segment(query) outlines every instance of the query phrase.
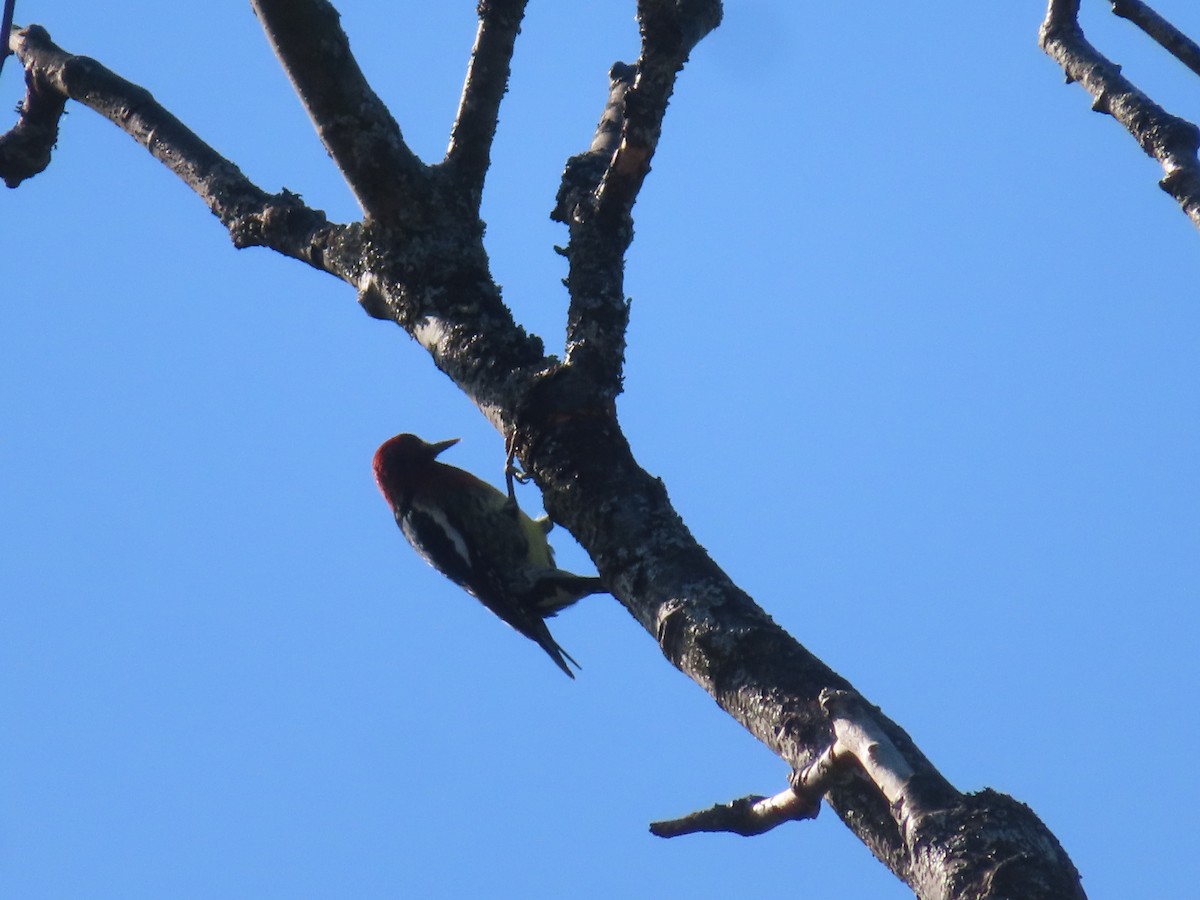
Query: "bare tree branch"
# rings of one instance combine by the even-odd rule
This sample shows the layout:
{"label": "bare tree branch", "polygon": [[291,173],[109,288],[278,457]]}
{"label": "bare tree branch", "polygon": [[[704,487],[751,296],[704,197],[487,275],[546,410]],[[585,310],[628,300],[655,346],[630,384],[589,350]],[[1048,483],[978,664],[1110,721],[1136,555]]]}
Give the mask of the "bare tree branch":
{"label": "bare tree branch", "polygon": [[1190,122],[1169,114],[1122,76],[1120,68],[1096,50],[1086,39],[1078,23],[1079,0],[1049,0],[1047,14],[1040,31],[1040,46],[1061,65],[1069,82],[1079,82],[1093,97],[1093,109],[1111,115],[1127,129],[1146,153],[1160,162],[1166,174],[1159,183],[1163,190],[1175,197],[1187,216],[1200,228],[1200,159],[1196,156],[1200,143],[1200,129]]}
{"label": "bare tree branch", "polygon": [[820,796],[814,802],[789,788],[771,797],[751,796],[722,804],[675,819],[651,823],[649,831],[657,837],[669,838],[704,832],[726,832],[746,836],[758,836],[786,822],[817,817],[820,809]]}
{"label": "bare tree branch", "polygon": [[429,215],[429,189],[427,169],[406,144],[394,118],[370,86],[352,54],[337,11],[327,0],[253,0],[252,4],[275,51],[312,120],[321,139],[350,186],[363,211],[371,218],[382,222],[421,221]]}
{"label": "bare tree branch", "polygon": [[[25,73],[26,93],[17,108],[18,120],[11,130],[0,137],[0,175],[8,187],[15,188],[23,181],[40,173],[49,165],[58,136],[58,125],[64,111],[67,98],[63,93],[50,87],[31,70]],[[24,30],[13,28],[5,43],[5,50],[23,48],[29,36]],[[45,33],[40,29],[30,29],[35,38]]]}
{"label": "bare tree branch", "polygon": [[528,0],[481,0],[478,7],[479,25],[461,99],[444,165],[462,184],[476,209],[481,199],[484,180],[490,164],[490,152],[498,122],[499,107],[506,91],[515,42]]}
{"label": "bare tree branch", "polygon": [[626,215],[632,207],[649,168],[661,134],[662,121],[679,72],[696,44],[721,23],[722,6],[719,0],[639,0],[638,17],[642,42],[641,54],[636,65],[637,77],[626,97],[625,112],[621,141],[597,191],[597,208],[602,218]]}
{"label": "bare tree branch", "polygon": [[298,196],[285,190],[271,195],[256,186],[231,162],[224,158],[157,102],[148,91],[124,79],[91,58],[69,54],[53,43],[44,28],[33,26],[13,32],[12,45],[25,70],[27,92],[16,127],[0,139],[0,176],[12,187],[46,168],[66,101],[71,98],[91,108],[125,131],[195,191],[228,230],[236,247],[264,246],[352,282],[356,279],[358,228],[330,224],[322,212],[305,207]]}
{"label": "bare tree branch", "polygon": [[[848,683],[799,645],[729,580],[693,538],[671,505],[662,484],[636,465],[614,419],[582,414],[564,405],[546,404],[523,420],[515,438],[527,470],[535,475],[551,518],[565,525],[589,551],[607,585],[644,627],[654,635],[668,660],[704,688],[718,704],[793,768],[801,772],[820,760],[832,741],[830,721],[821,701],[826,691],[849,688]],[[921,809],[922,815],[903,828],[886,794],[862,769],[852,769],[829,787],[824,799],[876,856],[923,897],[964,897],[1081,898],[1078,876],[1060,845],[1027,807],[991,791],[965,796],[948,784],[900,727],[873,709],[874,723],[904,761],[906,809]]]}
{"label": "bare tree branch", "polygon": [[769,798],[752,796],[691,814],[679,819],[651,824],[651,832],[659,836],[670,837],[702,831],[729,831],[742,835],[761,834],[787,821],[816,818],[822,797],[835,788],[844,770],[855,765],[868,777],[887,801],[897,825],[904,831],[930,811],[922,806],[922,795],[907,790],[916,773],[877,720],[877,714],[855,691],[824,689],[818,699],[829,719],[834,741],[805,768],[792,774],[789,789]]}
{"label": "bare tree branch", "polygon": [[721,23],[722,7],[719,0],[642,0],[637,7],[642,51],[633,67],[618,62],[610,69],[610,93],[590,149],[568,161],[552,217],[568,225],[571,237],[564,253],[569,261],[568,287],[571,299],[568,315],[567,363],[582,369],[613,398],[620,393],[628,312],[623,286],[624,257],[633,237],[632,208],[649,169],[661,132],[662,122],[677,76],[695,45]]}
{"label": "bare tree branch", "polygon": [[570,237],[566,248],[557,248],[569,261],[566,283],[571,300],[568,312],[566,360],[572,365],[589,371],[592,382],[603,385],[613,399],[620,391],[629,312],[624,293],[624,256],[633,236],[632,217],[628,213],[602,221],[597,210],[597,192],[619,146],[625,120],[625,99],[636,77],[636,67],[617,62],[610,68],[610,93],[589,150],[568,160],[551,217],[568,225]]}
{"label": "bare tree branch", "polygon": [[12,28],[15,0],[4,0],[3,10],[0,14],[0,72],[2,72],[5,60],[12,52],[9,42],[9,35]]}
{"label": "bare tree branch", "polygon": [[[1082,898],[1077,874],[1054,837],[1026,807],[992,791],[964,796],[950,785],[899,726],[849,692],[851,686],[787,634],[718,567],[683,524],[662,483],[638,466],[615,415],[627,312],[621,288],[623,257],[632,237],[632,207],[649,168],[676,75],[696,42],[718,24],[722,8],[717,0],[641,0],[642,52],[635,67],[614,66],[607,105],[591,151],[569,164],[556,213],[570,226],[570,342],[565,363],[546,356],[540,340],[517,326],[490,274],[477,207],[414,157],[351,57],[333,7],[322,0],[255,0],[265,27],[324,140],[368,214],[362,223],[334,227],[291,194],[267,195],[157,104],[149,94],[89,60],[62,54],[39,29],[25,29],[21,53],[28,77],[91,107],[121,125],[203,197],[241,245],[263,242],[352,282],[366,311],[404,327],[501,431],[543,492],[546,510],[579,540],[618,599],[657,641],[666,657],[797,772],[788,794],[742,802],[757,825],[813,811],[818,793],[890,869],[925,898]],[[491,104],[500,102],[494,79],[460,124],[462,142],[474,128],[490,143]],[[463,148],[460,165],[479,170],[489,151]]]}
{"label": "bare tree branch", "polygon": [[1168,21],[1140,0],[1111,0],[1113,13],[1132,22],[1195,73],[1200,75],[1200,47]]}

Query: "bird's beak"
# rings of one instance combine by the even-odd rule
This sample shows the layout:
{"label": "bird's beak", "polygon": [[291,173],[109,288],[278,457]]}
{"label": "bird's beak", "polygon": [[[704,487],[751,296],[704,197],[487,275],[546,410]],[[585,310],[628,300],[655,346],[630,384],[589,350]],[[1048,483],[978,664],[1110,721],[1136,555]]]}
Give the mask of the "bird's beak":
{"label": "bird's beak", "polygon": [[431,444],[432,456],[436,457],[450,447],[458,443],[460,441],[459,437],[446,440]]}

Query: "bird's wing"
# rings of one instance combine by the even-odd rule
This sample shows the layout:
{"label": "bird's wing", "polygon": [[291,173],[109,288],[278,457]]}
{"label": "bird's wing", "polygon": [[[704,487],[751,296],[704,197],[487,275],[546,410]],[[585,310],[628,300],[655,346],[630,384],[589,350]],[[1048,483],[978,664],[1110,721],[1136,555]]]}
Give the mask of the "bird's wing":
{"label": "bird's wing", "polygon": [[[497,616],[526,636],[538,641],[537,633],[545,628],[535,610],[525,608],[516,598],[524,596],[530,585],[513,584],[506,574],[507,570],[484,556],[477,559],[472,557],[470,548],[481,546],[475,536],[464,534],[462,527],[442,508],[423,505],[418,500],[398,519],[401,529],[414,547],[429,564],[474,596]],[[521,558],[520,548],[493,547],[501,559]],[[499,529],[487,538],[493,542],[509,533],[520,541],[520,531]]]}
{"label": "bird's wing", "polygon": [[[488,559],[472,559],[470,546],[480,546],[474,535],[465,535],[462,527],[469,523],[458,523],[442,508],[423,504],[417,499],[396,519],[405,536],[426,562],[478,599],[486,608],[521,634],[536,642],[567,675],[574,677],[567,661],[579,666],[555,641],[537,608],[541,599],[528,596],[535,584],[514,584],[504,579],[504,569],[490,564]],[[526,548],[521,544],[509,548],[492,546],[502,559],[523,559]],[[524,537],[519,529],[498,529],[488,536],[493,542],[510,534],[514,543],[523,542]],[[518,598],[533,601],[533,606],[527,607]],[[542,585],[539,577],[537,588],[550,589],[550,584]],[[548,608],[561,609],[561,605],[548,604]]]}
{"label": "bird's wing", "polygon": [[427,563],[461,586],[469,589],[473,568],[468,546],[460,530],[447,520],[442,509],[413,503],[405,512],[397,516],[397,521],[406,538]]}

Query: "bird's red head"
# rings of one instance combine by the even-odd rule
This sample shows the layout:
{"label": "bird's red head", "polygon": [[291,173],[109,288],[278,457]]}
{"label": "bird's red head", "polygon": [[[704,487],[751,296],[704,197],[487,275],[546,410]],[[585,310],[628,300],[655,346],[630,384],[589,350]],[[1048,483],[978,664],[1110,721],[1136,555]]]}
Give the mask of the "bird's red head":
{"label": "bird's red head", "polygon": [[391,438],[381,445],[374,456],[373,467],[377,484],[389,502],[393,502],[396,495],[415,477],[419,477],[422,469],[432,463],[439,454],[460,440],[456,438],[430,444],[413,434],[403,433]]}

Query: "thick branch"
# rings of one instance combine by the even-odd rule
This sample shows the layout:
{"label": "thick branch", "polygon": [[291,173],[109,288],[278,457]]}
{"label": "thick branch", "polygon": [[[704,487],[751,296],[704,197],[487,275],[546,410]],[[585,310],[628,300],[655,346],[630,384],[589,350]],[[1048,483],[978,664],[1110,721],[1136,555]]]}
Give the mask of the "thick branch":
{"label": "thick branch", "polygon": [[1187,216],[1200,228],[1200,161],[1196,155],[1200,144],[1200,130],[1193,124],[1166,112],[1121,75],[1120,68],[1101,54],[1086,40],[1078,22],[1079,0],[1050,0],[1046,18],[1040,30],[1040,43],[1043,49],[1062,66],[1068,81],[1078,81],[1093,97],[1093,109],[1112,115],[1129,131],[1145,152],[1160,162],[1166,174],[1159,185],[1177,200]]}
{"label": "thick branch", "polygon": [[335,8],[325,0],[253,0],[252,4],[271,43],[310,116],[325,147],[345,177],[364,212],[373,219],[385,222],[420,222],[429,215],[429,191],[427,169],[405,143],[399,127],[386,106],[373,91],[352,54]]}
{"label": "thick branch", "polygon": [[479,25],[464,87],[444,164],[465,190],[476,210],[481,200],[484,180],[490,164],[490,152],[498,122],[499,107],[507,89],[511,60],[527,0],[481,0],[478,7]]}
{"label": "thick branch", "polygon": [[1140,0],[1111,0],[1113,13],[1132,22],[1195,73],[1200,75],[1200,47],[1168,21]]}
{"label": "thick branch", "polygon": [[285,191],[271,195],[252,183],[231,161],[225,159],[155,100],[147,90],[124,79],[92,59],[69,54],[53,43],[43,28],[32,26],[13,32],[13,48],[25,69],[28,91],[17,126],[0,140],[0,174],[11,187],[45,168],[57,131],[58,122],[68,97],[90,107],[125,131],[194,190],[229,231],[236,247],[264,246],[351,281],[356,278],[358,229],[328,223],[323,212],[306,207],[297,195]]}
{"label": "thick branch", "polygon": [[[578,404],[579,390],[570,386],[574,372],[561,370],[548,376],[525,408],[515,440],[520,458],[542,488],[547,511],[587,548],[607,585],[658,642],[666,658],[714,697],[718,704],[798,772],[817,772],[835,734],[822,698],[850,686],[787,634],[730,581],[692,537],[672,507],[661,483],[637,466],[613,417]],[[900,775],[887,779],[858,767],[822,787],[832,808],[880,859],[922,897],[1025,898],[1082,898],[1077,874],[1055,839],[1027,808],[998,794],[962,795],[947,783],[901,728],[872,707],[871,720],[895,755],[887,757],[886,770]],[[801,809],[753,798],[729,814],[743,823]],[[906,809],[923,811],[900,822],[890,799],[902,783]],[[1004,893],[1013,883],[1029,888],[1028,892]]]}

